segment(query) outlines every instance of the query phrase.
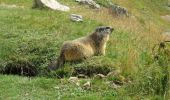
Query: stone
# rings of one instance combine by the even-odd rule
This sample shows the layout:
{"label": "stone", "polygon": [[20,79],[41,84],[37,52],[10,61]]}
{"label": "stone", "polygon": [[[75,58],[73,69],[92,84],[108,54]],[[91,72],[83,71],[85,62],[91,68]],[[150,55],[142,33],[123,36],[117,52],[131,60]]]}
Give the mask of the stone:
{"label": "stone", "polygon": [[83,21],[83,19],[82,15],[72,14],[71,13],[70,17],[72,21],[79,22]]}
{"label": "stone", "polygon": [[77,0],[75,1],[81,3],[79,4],[84,4],[88,5],[93,8],[98,8],[99,10],[100,7],[101,6],[94,1],[92,0]]}
{"label": "stone", "polygon": [[78,87],[80,85],[79,80],[77,77],[71,77],[67,80],[71,83],[73,83],[77,85]]}
{"label": "stone", "polygon": [[121,7],[121,6],[115,4],[111,4],[111,11],[117,16],[122,17],[120,16],[124,16],[128,17],[129,16],[129,12],[128,11],[125,7]]}
{"label": "stone", "polygon": [[88,81],[82,86],[86,89],[90,89],[91,85],[91,83],[92,82]]}
{"label": "stone", "polygon": [[97,78],[102,79],[106,77],[106,76],[102,74],[98,74],[94,77]]}
{"label": "stone", "polygon": [[121,86],[114,83],[113,84],[112,82],[111,87],[115,89],[122,87]]}
{"label": "stone", "polygon": [[54,10],[64,11],[68,11],[71,9],[69,7],[61,4],[57,1],[55,0],[34,0],[33,8],[42,8],[46,7],[51,9]]}
{"label": "stone", "polygon": [[105,84],[110,86],[111,88],[116,89],[122,87],[120,85],[113,83],[115,82],[110,81],[106,81]]}
{"label": "stone", "polygon": [[70,82],[77,82],[78,80],[78,78],[76,77],[71,77],[67,80]]}
{"label": "stone", "polygon": [[107,74],[107,77],[114,76],[116,76],[120,74],[120,70],[114,70],[116,71],[112,71]]}
{"label": "stone", "polygon": [[78,77],[79,78],[87,78],[87,76],[83,74],[79,74]]}

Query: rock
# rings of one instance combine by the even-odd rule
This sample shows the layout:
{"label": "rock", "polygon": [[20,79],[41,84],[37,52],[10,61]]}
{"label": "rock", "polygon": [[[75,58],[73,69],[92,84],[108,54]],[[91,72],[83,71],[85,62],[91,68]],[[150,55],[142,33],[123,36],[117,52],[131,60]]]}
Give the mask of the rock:
{"label": "rock", "polygon": [[87,76],[83,74],[79,74],[78,77],[79,78],[87,78]]}
{"label": "rock", "polygon": [[116,76],[120,74],[120,70],[114,70],[116,71],[109,72],[107,75],[107,77],[114,76]]}
{"label": "rock", "polygon": [[98,74],[94,77],[97,78],[102,79],[106,77],[106,76],[102,74]]}
{"label": "rock", "polygon": [[121,86],[114,83],[113,84],[112,82],[111,87],[115,89],[122,87]]}
{"label": "rock", "polygon": [[77,77],[71,77],[67,80],[71,83],[73,83],[77,85],[78,87],[80,85],[79,80]]}
{"label": "rock", "polygon": [[82,86],[86,89],[90,89],[91,85],[90,81],[89,81],[87,82]]}
{"label": "rock", "polygon": [[80,86],[80,83],[78,82],[75,84],[78,86]]}
{"label": "rock", "polygon": [[110,81],[106,81],[106,84],[113,88],[114,89],[120,88],[121,86],[117,84],[113,83],[115,82]]}
{"label": "rock", "polygon": [[61,4],[55,0],[34,0],[33,8],[42,8],[46,7],[51,9],[54,10],[64,11],[68,11],[71,9],[69,7]]}
{"label": "rock", "polygon": [[78,81],[78,78],[76,77],[71,77],[67,80],[70,82],[74,82],[74,83]]}
{"label": "rock", "polygon": [[115,4],[111,4],[111,11],[117,16],[122,17],[120,16],[124,16],[128,17],[129,15],[128,10],[124,7],[119,6]]}
{"label": "rock", "polygon": [[81,15],[71,14],[70,18],[71,18],[72,21],[79,22],[83,21],[83,17]]}
{"label": "rock", "polygon": [[93,8],[98,8],[99,10],[100,7],[101,6],[94,1],[92,0],[77,0],[75,1],[81,3],[79,4],[84,4],[88,5]]}

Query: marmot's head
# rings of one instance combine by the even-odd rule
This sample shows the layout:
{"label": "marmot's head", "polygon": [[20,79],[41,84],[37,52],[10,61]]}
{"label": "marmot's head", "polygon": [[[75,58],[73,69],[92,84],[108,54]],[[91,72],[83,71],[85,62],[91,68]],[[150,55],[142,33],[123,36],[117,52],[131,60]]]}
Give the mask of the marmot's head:
{"label": "marmot's head", "polygon": [[110,34],[111,34],[114,29],[112,27],[106,26],[101,26],[96,28],[94,33],[92,34],[95,34],[95,38],[96,38],[98,42],[101,41],[108,41],[109,39]]}
{"label": "marmot's head", "polygon": [[115,30],[111,27],[109,26],[100,26],[98,27],[97,27],[95,31],[99,33],[105,34],[109,34],[113,32],[111,31]]}

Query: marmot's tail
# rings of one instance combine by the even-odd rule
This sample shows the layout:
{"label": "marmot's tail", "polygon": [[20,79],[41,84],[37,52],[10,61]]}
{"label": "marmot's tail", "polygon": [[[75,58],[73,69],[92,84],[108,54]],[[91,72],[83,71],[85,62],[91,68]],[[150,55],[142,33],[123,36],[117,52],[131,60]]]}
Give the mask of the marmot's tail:
{"label": "marmot's tail", "polygon": [[57,60],[57,64],[56,64],[58,69],[59,68],[60,68],[64,66],[65,60],[64,51],[60,53],[60,55]]}
{"label": "marmot's tail", "polygon": [[61,53],[57,60],[52,61],[48,67],[48,69],[49,71],[56,70],[64,66],[65,61],[64,52],[61,52]]}

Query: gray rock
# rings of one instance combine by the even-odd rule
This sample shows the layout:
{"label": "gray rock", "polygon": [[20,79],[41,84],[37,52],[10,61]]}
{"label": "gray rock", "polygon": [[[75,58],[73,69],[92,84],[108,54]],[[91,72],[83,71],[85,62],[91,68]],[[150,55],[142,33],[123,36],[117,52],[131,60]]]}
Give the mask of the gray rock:
{"label": "gray rock", "polygon": [[83,17],[81,15],[71,14],[70,17],[72,21],[79,22],[83,21]]}
{"label": "gray rock", "polygon": [[106,76],[102,74],[98,74],[94,76],[96,77],[94,78],[102,79],[106,77]]}
{"label": "gray rock", "polygon": [[76,0],[76,2],[79,2],[81,4],[85,4],[90,6],[91,7],[96,8],[100,8],[100,5],[95,2],[96,1],[90,0]]}
{"label": "gray rock", "polygon": [[128,17],[129,16],[129,12],[128,11],[125,7],[121,7],[121,6],[115,4],[111,4],[111,9],[112,11],[115,15],[121,17],[119,16],[124,16]]}
{"label": "gray rock", "polygon": [[67,80],[71,83],[73,83],[77,85],[78,87],[80,85],[79,80],[77,77],[71,77]]}
{"label": "gray rock", "polygon": [[61,4],[55,0],[34,0],[33,4],[34,2],[33,7],[34,8],[42,8],[46,7],[51,9],[54,10],[64,11],[68,11],[71,9],[69,7]]}
{"label": "gray rock", "polygon": [[83,74],[79,74],[78,77],[79,78],[87,78],[87,76]]}
{"label": "gray rock", "polygon": [[70,82],[73,82],[74,83],[78,81],[78,78],[76,77],[71,77],[67,80]]}
{"label": "gray rock", "polygon": [[107,77],[114,76],[116,76],[120,74],[120,70],[114,70],[116,71],[109,72],[107,75]]}
{"label": "gray rock", "polygon": [[84,89],[90,89],[91,85],[91,83],[92,82],[88,81],[83,85]]}
{"label": "gray rock", "polygon": [[113,84],[112,82],[111,87],[115,89],[122,87],[121,86],[114,83]]}

